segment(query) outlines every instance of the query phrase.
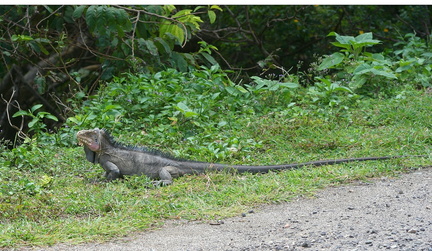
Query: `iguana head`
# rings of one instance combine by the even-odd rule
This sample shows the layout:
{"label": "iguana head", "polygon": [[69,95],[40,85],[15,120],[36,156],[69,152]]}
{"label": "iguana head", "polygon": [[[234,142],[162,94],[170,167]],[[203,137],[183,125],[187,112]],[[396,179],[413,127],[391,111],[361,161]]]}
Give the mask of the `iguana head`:
{"label": "iguana head", "polygon": [[94,152],[100,151],[101,149],[101,142],[102,138],[101,138],[104,131],[97,128],[90,130],[82,130],[78,132],[77,133],[77,138],[80,145],[82,145],[90,150]]}

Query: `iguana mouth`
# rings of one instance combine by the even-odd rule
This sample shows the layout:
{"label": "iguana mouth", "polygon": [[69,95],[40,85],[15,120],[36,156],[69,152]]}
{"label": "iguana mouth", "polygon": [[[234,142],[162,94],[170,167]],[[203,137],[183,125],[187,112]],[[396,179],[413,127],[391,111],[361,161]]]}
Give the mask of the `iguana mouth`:
{"label": "iguana mouth", "polygon": [[87,138],[82,136],[81,132],[78,132],[76,136],[78,141],[78,145],[82,146],[84,145],[88,145],[92,142]]}
{"label": "iguana mouth", "polygon": [[79,146],[88,145],[90,144],[90,141],[86,139],[78,137],[77,136],[78,142],[78,144]]}

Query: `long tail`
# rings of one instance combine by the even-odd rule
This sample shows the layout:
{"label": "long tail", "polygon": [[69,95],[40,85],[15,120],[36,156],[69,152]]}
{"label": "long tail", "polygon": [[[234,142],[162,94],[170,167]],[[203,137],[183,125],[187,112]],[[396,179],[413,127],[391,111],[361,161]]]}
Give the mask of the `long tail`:
{"label": "long tail", "polygon": [[223,164],[216,163],[196,162],[190,162],[188,161],[180,162],[180,166],[182,170],[186,171],[186,173],[201,173],[208,170],[218,170],[235,169],[239,172],[262,173],[266,173],[272,170],[283,170],[299,168],[306,166],[314,166],[331,165],[350,162],[370,161],[375,160],[382,160],[400,158],[407,158],[428,157],[428,155],[402,155],[398,156],[394,156],[372,157],[352,158],[344,159],[322,160],[309,162],[288,164],[277,165],[257,166],[235,165]]}

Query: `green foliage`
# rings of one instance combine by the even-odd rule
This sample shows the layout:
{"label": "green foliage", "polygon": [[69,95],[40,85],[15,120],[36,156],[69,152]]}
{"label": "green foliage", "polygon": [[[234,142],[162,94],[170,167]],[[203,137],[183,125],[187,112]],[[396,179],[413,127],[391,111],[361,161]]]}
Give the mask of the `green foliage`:
{"label": "green foliage", "polygon": [[[299,62],[303,62],[302,66],[299,71],[307,70],[309,65],[316,61],[316,55],[328,54],[329,49],[326,34],[333,32],[355,37],[360,34],[371,32],[382,41],[370,49],[372,53],[383,49],[392,47],[393,43],[400,40],[399,35],[413,32],[425,40],[430,33],[430,27],[423,25],[421,20],[430,20],[431,6],[393,5],[309,5],[302,6],[294,5],[239,5],[233,6],[224,6],[224,12],[218,13],[218,20],[202,33],[208,37],[207,41],[219,48],[219,52],[227,61],[226,67],[230,69],[243,69],[242,74],[248,76],[258,75],[267,70],[274,71],[276,67],[283,67],[287,69],[296,68]],[[266,59],[268,64],[260,65]]]}
{"label": "green foliage", "polygon": [[[164,69],[168,66],[185,72],[190,68],[196,68],[203,64],[209,67],[217,62],[209,53],[203,56],[197,51],[185,52],[181,50],[195,35],[201,28],[205,21],[215,22],[217,14],[223,10],[217,6],[198,6],[194,10],[181,6],[126,6],[89,5],[71,6],[7,6],[0,7],[0,17],[7,22],[0,31],[0,46],[4,60],[7,64],[6,68],[1,66],[0,70],[5,76],[13,64],[20,65],[23,60],[34,65],[47,60],[47,55],[58,60],[49,61],[50,66],[49,73],[43,66],[37,77],[45,80],[47,85],[52,85],[52,81],[63,82],[69,81],[74,85],[79,84],[90,87],[96,79],[106,80],[119,73],[131,68],[137,72],[154,72]],[[88,68],[94,69],[95,64],[100,64],[99,71],[93,71],[89,75]],[[23,12],[27,15],[27,19],[22,19]],[[79,53],[72,53],[78,51],[77,46],[83,51]],[[84,82],[80,80],[84,78],[88,80]]]}
{"label": "green foliage", "polygon": [[348,84],[348,87],[354,91],[361,94],[371,95],[373,94],[377,95],[382,89],[387,90],[390,88],[391,80],[397,79],[397,78],[392,68],[392,61],[384,57],[382,53],[370,53],[366,51],[366,48],[380,43],[380,41],[373,39],[372,33],[365,33],[355,37],[351,36],[342,36],[332,31],[328,36],[335,36],[337,42],[332,42],[333,45],[342,48],[340,52],[336,52],[324,59],[318,67],[318,70],[325,70],[334,69],[338,70],[333,77],[336,80],[343,81]]}
{"label": "green foliage", "polygon": [[[174,36],[179,44],[183,46],[186,38],[189,39],[190,35],[185,31],[186,25],[190,28],[191,32],[195,32],[200,29],[200,23],[203,22],[200,17],[191,14],[193,10],[187,9],[176,12],[172,17],[176,21],[166,20],[161,26],[159,32],[159,36],[163,38],[168,38],[169,34]],[[186,24],[182,27],[177,24],[180,23]],[[172,7],[169,13],[171,13],[174,9]]]}
{"label": "green foliage", "polygon": [[337,32],[332,32],[327,35],[330,36],[335,36],[337,42],[332,42],[333,45],[339,47],[343,48],[341,51],[346,53],[347,56],[354,59],[354,60],[358,60],[361,55],[361,53],[365,53],[365,48],[374,45],[381,43],[379,42],[381,41],[372,39],[372,33],[367,33],[361,34],[355,37],[351,36],[342,36],[336,33]]}
{"label": "green foliage", "polygon": [[40,109],[43,105],[42,104],[38,104],[31,107],[28,111],[22,110],[21,110],[15,113],[12,117],[25,116],[31,117],[33,119],[27,124],[29,128],[30,133],[31,132],[40,133],[45,131],[46,127],[46,124],[42,121],[46,118],[55,121],[59,121],[56,117],[51,114],[47,112],[40,111],[36,113],[36,110]]}
{"label": "green foliage", "polygon": [[295,91],[300,86],[296,83],[281,82],[254,77],[254,82],[243,86],[234,84],[228,77],[226,73],[220,70],[217,65],[210,68],[203,67],[199,70],[188,72],[181,72],[171,69],[153,74],[142,74],[138,75],[126,74],[120,77],[116,77],[101,90],[98,95],[93,96],[80,107],[76,115],[68,119],[68,125],[72,128],[88,128],[101,127],[116,131],[120,128],[144,132],[136,140],[142,137],[147,141],[157,141],[163,139],[168,142],[178,142],[184,140],[195,147],[189,148],[189,154],[193,154],[201,149],[196,143],[196,136],[205,141],[201,143],[203,149],[207,148],[215,158],[230,156],[237,151],[232,149],[249,148],[260,143],[245,140],[245,144],[239,144],[240,139],[234,135],[228,138],[220,138],[218,142],[206,136],[222,129],[240,129],[241,125],[232,122],[247,114],[264,114],[276,109],[285,109],[293,105],[296,98]]}
{"label": "green foliage", "polygon": [[[432,73],[432,52],[431,45],[424,40],[416,36],[415,34],[410,33],[405,35],[404,40],[395,44],[395,47],[403,46],[401,49],[393,51],[396,56],[395,68],[396,67],[395,71],[398,77],[402,81],[411,83],[414,85],[424,87],[432,87],[432,81],[431,77]],[[431,41],[431,36],[428,40]]]}
{"label": "green foliage", "polygon": [[[106,42],[110,40],[115,39],[111,44],[118,43],[117,39],[125,37],[125,32],[130,32],[132,29],[132,24],[127,13],[124,9],[120,9],[112,7],[102,6],[90,6],[86,11],[86,22],[90,31],[99,38],[97,43],[101,43],[102,48],[107,46]],[[74,17],[80,17],[80,13],[84,10],[82,6],[75,9]]]}
{"label": "green foliage", "polygon": [[[429,32],[419,20],[428,20],[431,7],[419,6],[322,6],[318,5],[300,6],[219,6],[215,5],[193,6],[154,5],[142,6],[95,5],[91,6],[62,5],[58,6],[39,5],[35,6],[0,6],[1,29],[0,46],[4,63],[0,68],[5,94],[11,91],[12,81],[24,76],[24,84],[19,87],[32,86],[40,96],[28,99],[23,96],[16,100],[26,109],[35,105],[38,99],[45,99],[46,103],[59,104],[55,109],[65,117],[69,117],[66,100],[78,93],[90,94],[99,87],[99,80],[107,81],[123,72],[152,74],[171,68],[184,72],[205,66],[209,68],[219,63],[224,68],[240,70],[234,74],[245,83],[251,82],[250,76],[264,76],[264,72],[274,74],[283,68],[289,69],[297,67],[295,74],[301,75],[318,56],[329,50],[325,35],[333,31],[336,38],[334,46],[342,50],[324,59],[325,63],[320,67],[320,71],[339,70],[338,75],[330,78],[325,73],[309,76],[306,81],[296,81],[303,86],[314,85],[317,77],[321,79],[330,79],[342,86],[349,87],[356,93],[379,96],[382,91],[391,93],[393,86],[412,79],[423,87],[429,87],[428,44],[424,44],[424,54],[410,58],[397,58],[398,64],[388,58],[391,52],[389,41],[408,40],[398,36],[414,29],[419,39],[428,39]],[[384,58],[375,53],[384,48],[388,51]],[[412,41],[410,46],[417,47],[420,43]],[[371,33],[376,34],[380,41],[372,38]],[[338,35],[342,30],[347,36]],[[54,90],[56,95],[47,95]],[[8,124],[2,120],[2,127]]]}
{"label": "green foliage", "polygon": [[[245,84],[236,84],[231,81],[227,71],[222,71],[217,64],[209,68],[202,66],[200,70],[191,70],[187,72],[180,72],[174,69],[170,69],[153,74],[142,74],[136,75],[129,73],[116,77],[99,91],[97,95],[89,96],[83,107],[79,104],[74,106],[75,115],[68,119],[68,128],[64,128],[54,137],[44,137],[49,141],[67,145],[73,143],[73,138],[67,135],[75,132],[81,128],[89,128],[102,127],[115,131],[119,128],[134,130],[139,129],[147,140],[155,141],[161,137],[170,142],[186,140],[192,145],[195,137],[203,138],[214,131],[222,128],[237,129],[242,127],[231,122],[243,114],[264,114],[281,111],[288,116],[297,116],[312,111],[325,119],[329,108],[350,109],[362,95],[371,96],[389,95],[397,92],[397,77],[408,78],[416,73],[426,81],[426,75],[430,68],[430,54],[424,44],[413,37],[409,43],[395,54],[405,57],[397,61],[382,53],[368,53],[365,48],[378,44],[379,40],[373,40],[371,32],[356,37],[342,36],[336,33],[330,33],[337,38],[334,44],[342,50],[334,53],[315,65],[316,69],[313,85],[308,87],[301,87],[302,76],[291,75],[285,71],[277,79],[276,75],[269,75],[269,79],[252,76],[252,82]],[[204,141],[200,143],[211,148],[216,158],[233,155],[230,149],[237,148],[229,143],[239,137],[224,139],[222,154],[213,143]],[[51,118],[51,115],[41,112],[34,116],[29,128],[40,124],[43,118]],[[210,55],[213,46],[202,42],[201,55]],[[399,66],[409,58],[411,62],[418,62],[418,67]],[[82,91],[76,95],[78,100],[70,103],[81,102],[86,95]],[[22,111],[14,115],[31,115],[33,111]],[[193,154],[195,148],[190,148],[189,154]],[[44,129],[37,127],[38,132]],[[420,63],[425,65],[423,70]]]}
{"label": "green foliage", "polygon": [[[71,97],[83,92],[90,93],[99,87],[100,80],[106,81],[123,72],[144,73],[155,73],[170,67],[184,72],[198,68],[202,65],[209,67],[218,64],[211,52],[217,48],[206,43],[193,43],[194,49],[185,49],[186,44],[192,40],[206,22],[216,22],[216,14],[222,10],[217,6],[197,6],[190,8],[183,6],[137,6],[87,5],[77,6],[71,5],[49,6],[0,6],[0,43],[2,62],[0,69],[2,80],[2,96],[26,109],[40,102],[58,105],[49,108],[51,113],[65,117],[70,116],[67,101]],[[32,131],[46,129],[39,122],[49,117],[40,112],[29,125]],[[1,115],[0,128],[11,129],[5,114],[5,104],[0,104]],[[13,139],[14,136],[4,130],[0,129],[0,138]],[[106,109],[116,113],[115,108],[107,106]],[[50,124],[50,130],[55,130],[54,122]],[[13,91],[17,96],[9,97]],[[34,90],[22,90],[27,88],[33,88]],[[31,113],[21,115],[34,116]],[[24,134],[28,130],[24,126]],[[17,82],[23,83],[17,86]]]}
{"label": "green foliage", "polygon": [[308,94],[311,98],[313,103],[317,103],[322,106],[326,106],[333,107],[340,105],[344,99],[353,97],[353,92],[347,87],[343,86],[338,82],[332,82],[331,80],[322,78],[316,78],[320,82],[316,82],[314,86],[309,87]]}
{"label": "green foliage", "polygon": [[395,47],[402,46],[401,49],[394,51],[395,58],[392,56],[388,49],[387,53],[372,53],[366,52],[366,47],[368,47],[379,44],[379,40],[372,39],[372,33],[368,33],[362,34],[356,37],[346,36],[341,36],[333,31],[329,36],[335,36],[337,41],[332,44],[343,49],[328,56],[321,62],[317,68],[318,71],[333,73],[330,79],[338,83],[343,82],[352,90],[358,94],[379,96],[383,94],[387,95],[392,93],[393,87],[402,82],[405,84],[424,87],[431,87],[432,53],[428,44],[423,40],[413,34],[407,34],[405,37],[406,41],[396,43]]}
{"label": "green foliage", "polygon": [[[157,69],[162,69],[167,64],[182,71],[186,71],[191,67],[197,67],[197,60],[200,60],[200,52],[190,53],[182,53],[176,52],[174,46],[177,45],[184,47],[187,41],[199,30],[203,21],[192,9],[183,9],[179,10],[175,7],[171,5],[166,6],[132,7],[84,6],[77,7],[74,12],[74,19],[84,18],[91,34],[98,40],[96,44],[101,52],[107,49],[112,51],[111,56],[104,63],[105,75],[102,75],[103,79],[109,79],[115,72],[119,72],[118,67],[125,69],[124,61],[118,61],[121,59],[125,59],[127,63],[131,65],[135,71],[142,72],[153,72]],[[214,11],[221,9],[216,6],[205,8],[201,6],[195,9],[206,9],[214,22],[216,15]],[[210,55],[206,55],[210,60],[199,61],[210,66],[216,62]]]}
{"label": "green foliage", "polygon": [[[225,115],[217,111],[229,110],[234,111],[249,100],[241,98],[249,91],[231,82],[227,75],[216,66],[209,69],[204,67],[200,70],[184,73],[171,69],[154,74],[142,74],[137,76],[129,74],[116,78],[111,82],[96,96],[87,101],[83,111],[90,111],[88,116],[70,118],[71,121],[82,126],[94,126],[101,123],[108,128],[112,128],[115,122],[129,124],[134,123],[133,118],[141,118],[145,121],[155,123],[187,123],[191,126],[200,127],[200,117],[210,121],[214,118],[218,118]],[[81,124],[85,119],[90,124]],[[255,97],[260,96],[256,92]]]}

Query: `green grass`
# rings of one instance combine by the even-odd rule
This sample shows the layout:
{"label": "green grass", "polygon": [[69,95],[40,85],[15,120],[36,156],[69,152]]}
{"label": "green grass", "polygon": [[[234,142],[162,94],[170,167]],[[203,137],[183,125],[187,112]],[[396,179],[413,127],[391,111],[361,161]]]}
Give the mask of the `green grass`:
{"label": "green grass", "polygon": [[[107,183],[99,179],[103,172],[101,168],[86,161],[82,148],[38,147],[33,143],[9,156],[4,153],[0,159],[1,182],[0,205],[0,247],[45,246],[61,242],[76,243],[108,240],[134,232],[159,227],[167,219],[212,220],[237,215],[259,205],[286,202],[298,196],[313,196],[314,192],[323,188],[381,176],[394,176],[431,164],[431,158],[411,158],[353,163],[315,168],[308,167],[290,171],[272,172],[265,174],[240,174],[224,172],[213,172],[203,175],[180,177],[169,187],[149,188],[149,180],[145,177],[132,177],[122,181]],[[240,141],[250,139],[260,143],[253,149],[241,149],[218,162],[238,164],[280,164],[324,159],[374,156],[431,154],[432,96],[420,91],[407,94],[405,99],[389,99],[383,100],[367,99],[358,101],[357,106],[342,114],[316,114],[312,109],[308,115],[290,117],[280,113],[244,118],[238,121],[249,121],[240,130],[235,126],[220,132],[213,137],[226,135],[239,137]],[[173,142],[161,142],[164,149],[170,149],[184,157],[202,161],[209,161],[213,158],[204,154],[195,155],[188,150],[194,142]],[[123,136],[122,141],[128,140],[128,136]],[[16,163],[12,169],[10,161]]]}

